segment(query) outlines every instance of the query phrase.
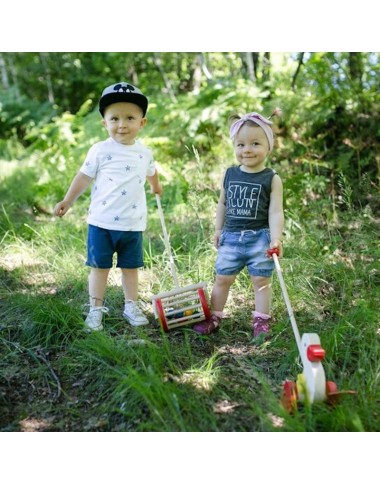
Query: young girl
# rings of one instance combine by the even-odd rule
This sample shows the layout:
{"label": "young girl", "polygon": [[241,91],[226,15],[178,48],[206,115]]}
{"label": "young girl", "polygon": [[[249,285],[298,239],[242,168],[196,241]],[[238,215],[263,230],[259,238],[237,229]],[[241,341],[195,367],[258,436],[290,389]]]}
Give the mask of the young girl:
{"label": "young girl", "polygon": [[223,181],[216,212],[216,223],[214,239],[215,246],[218,250],[216,265],[216,278],[211,297],[212,316],[209,320],[198,323],[192,328],[199,334],[209,334],[219,329],[230,288],[239,272],[246,266],[250,275],[255,295],[255,310],[253,314],[253,334],[255,338],[261,335],[268,336],[271,319],[270,311],[271,293],[270,279],[274,268],[273,260],[267,257],[267,249],[277,247],[282,255],[281,238],[284,224],[283,205],[283,189],[281,180],[274,170],[265,167],[266,159],[273,148],[274,140],[271,121],[258,113],[252,112],[240,117],[236,115],[231,116],[230,134],[239,166],[234,166],[227,169]]}

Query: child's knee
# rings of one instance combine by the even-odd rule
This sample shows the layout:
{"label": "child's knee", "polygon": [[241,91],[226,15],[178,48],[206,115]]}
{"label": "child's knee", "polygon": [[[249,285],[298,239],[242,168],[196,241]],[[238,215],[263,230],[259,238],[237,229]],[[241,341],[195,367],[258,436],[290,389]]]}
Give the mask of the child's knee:
{"label": "child's knee", "polygon": [[138,274],[138,268],[120,268],[123,275],[124,274],[126,276],[134,276]]}
{"label": "child's knee", "polygon": [[97,276],[102,277],[100,276],[108,275],[109,271],[110,273],[110,268],[105,268],[107,269],[101,268],[96,268],[92,267],[90,273],[90,275]]}
{"label": "child's knee", "polygon": [[270,287],[271,278],[262,276],[251,276],[251,279],[255,290],[261,291],[265,289]]}
{"label": "child's knee", "polygon": [[229,288],[233,283],[236,278],[236,276],[234,275],[217,275],[216,279],[215,284],[220,287],[225,287]]}

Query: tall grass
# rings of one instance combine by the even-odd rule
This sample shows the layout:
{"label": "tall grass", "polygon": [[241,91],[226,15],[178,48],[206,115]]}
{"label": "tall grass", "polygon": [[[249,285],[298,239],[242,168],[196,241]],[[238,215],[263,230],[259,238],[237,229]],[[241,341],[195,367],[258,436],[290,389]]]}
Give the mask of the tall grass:
{"label": "tall grass", "polygon": [[[295,416],[288,416],[278,404],[284,378],[295,380],[302,368],[277,279],[273,276],[275,326],[272,340],[258,348],[251,339],[250,327],[253,293],[247,273],[239,275],[227,304],[227,317],[218,335],[200,338],[187,327],[164,335],[153,319],[149,302],[150,290],[160,291],[173,285],[159,236],[146,241],[147,267],[143,272],[142,285],[150,288],[141,290],[153,325],[141,330],[128,327],[120,316],[122,297],[120,287],[111,285],[108,296],[112,312],[105,320],[105,332],[87,335],[83,330],[82,306],[87,297],[86,269],[83,264],[83,229],[74,227],[69,219],[53,231],[51,223],[31,225],[32,244],[18,237],[10,226],[3,240],[1,293],[2,341],[6,348],[5,363],[16,358],[12,342],[18,343],[37,375],[45,375],[40,373],[45,364],[29,357],[39,349],[48,354],[61,381],[62,396],[58,406],[60,419],[56,419],[56,429],[61,429],[65,420],[76,429],[107,429],[148,431],[252,431],[256,430],[311,431],[323,430],[346,431],[379,430],[377,409],[379,397],[379,326],[375,296],[379,290],[374,285],[377,280],[375,228],[371,220],[355,218],[356,230],[346,232],[351,220],[347,213],[347,221],[318,233],[317,239],[308,231],[295,229],[287,234],[284,257],[281,262],[287,287],[301,332],[317,332],[328,354],[324,366],[328,378],[337,382],[340,389],[357,389],[357,396],[346,397],[336,409],[321,405],[300,408]],[[194,249],[188,253],[175,247],[176,259],[183,283],[200,280],[212,282],[215,253],[210,242],[197,236],[186,243]],[[47,399],[36,399],[26,406],[32,414],[55,415]],[[13,401],[2,390],[3,406]],[[12,424],[17,430],[17,415]],[[44,386],[43,378],[37,385]]]}

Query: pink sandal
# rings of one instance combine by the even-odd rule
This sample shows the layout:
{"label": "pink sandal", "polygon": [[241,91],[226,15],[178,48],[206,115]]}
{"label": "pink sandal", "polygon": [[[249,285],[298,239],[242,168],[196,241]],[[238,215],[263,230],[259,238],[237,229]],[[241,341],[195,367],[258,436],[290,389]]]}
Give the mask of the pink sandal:
{"label": "pink sandal", "polygon": [[193,326],[193,329],[196,333],[204,335],[208,335],[214,332],[219,330],[220,322],[221,322],[221,318],[214,314],[213,313],[209,319],[198,323]]}
{"label": "pink sandal", "polygon": [[272,318],[265,319],[260,317],[254,317],[253,326],[253,334],[254,338],[256,338],[260,336],[267,337],[269,336],[270,326],[271,321],[272,323]]}

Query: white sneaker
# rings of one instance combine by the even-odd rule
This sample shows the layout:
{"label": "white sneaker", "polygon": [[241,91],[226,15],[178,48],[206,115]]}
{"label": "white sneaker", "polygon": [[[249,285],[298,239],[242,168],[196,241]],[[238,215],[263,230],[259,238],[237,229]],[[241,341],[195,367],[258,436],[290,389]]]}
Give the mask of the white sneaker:
{"label": "white sneaker", "polygon": [[99,307],[91,307],[85,321],[85,324],[88,328],[89,329],[93,331],[98,331],[103,330],[102,319],[103,319],[103,315],[104,313],[108,313],[108,308],[103,306]]}
{"label": "white sneaker", "polygon": [[142,312],[138,305],[139,304],[135,301],[130,300],[125,303],[124,313],[123,311],[123,317],[133,326],[137,326],[146,325],[150,322],[148,320]]}

